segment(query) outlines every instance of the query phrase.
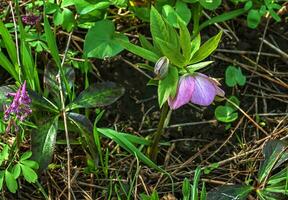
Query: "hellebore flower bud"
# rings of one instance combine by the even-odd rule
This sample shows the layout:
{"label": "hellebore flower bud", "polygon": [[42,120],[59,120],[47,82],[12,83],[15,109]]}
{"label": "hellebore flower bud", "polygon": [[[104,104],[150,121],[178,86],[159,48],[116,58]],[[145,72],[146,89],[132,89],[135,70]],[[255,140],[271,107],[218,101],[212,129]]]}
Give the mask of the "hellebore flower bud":
{"label": "hellebore flower bud", "polygon": [[154,73],[156,74],[156,78],[154,79],[158,79],[157,80],[165,78],[168,73],[169,65],[169,60],[168,58],[164,56],[164,57],[159,58],[159,59],[156,63],[154,69]]}

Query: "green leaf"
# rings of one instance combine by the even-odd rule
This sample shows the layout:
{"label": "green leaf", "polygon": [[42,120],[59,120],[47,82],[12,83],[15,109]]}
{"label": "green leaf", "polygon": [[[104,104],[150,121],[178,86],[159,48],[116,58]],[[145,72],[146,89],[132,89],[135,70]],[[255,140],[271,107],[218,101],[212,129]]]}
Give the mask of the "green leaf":
{"label": "green leaf", "polygon": [[63,18],[62,27],[69,32],[72,30],[75,23],[75,19],[74,15],[72,11],[66,8],[63,8],[63,13],[62,11]]}
{"label": "green leaf", "polygon": [[189,180],[186,178],[185,178],[182,185],[182,190],[183,200],[190,200],[190,197],[191,189]]}
{"label": "green leaf", "polygon": [[178,14],[178,21],[180,17],[181,21],[185,23],[185,25],[189,25],[188,24],[191,18],[191,11],[187,4],[180,0],[177,0],[175,6],[176,13]]}
{"label": "green leaf", "polygon": [[190,64],[196,63],[201,61],[208,57],[218,46],[219,43],[222,35],[222,31],[215,36],[211,38],[202,45],[199,49],[194,55],[190,61]]}
{"label": "green leaf", "polygon": [[199,167],[197,167],[195,171],[195,173],[192,187],[191,196],[192,197],[191,200],[198,200],[198,185],[200,178],[201,172],[201,168]]}
{"label": "green leaf", "polygon": [[159,56],[152,51],[146,49],[139,46],[133,44],[126,40],[125,40],[118,38],[116,40],[119,45],[121,45],[121,46],[134,54],[135,54],[149,61],[156,63],[159,58]]}
{"label": "green leaf", "polygon": [[268,179],[268,183],[267,184],[271,185],[275,185],[283,181],[287,182],[285,181],[287,181],[288,173],[288,169],[286,166],[284,169],[272,176]]}
{"label": "green leaf", "polygon": [[187,66],[186,69],[181,70],[180,73],[184,74],[187,73],[187,69],[191,74],[194,73],[196,71],[206,67],[207,66],[214,62],[215,61],[203,61],[205,62],[201,62],[191,65]]}
{"label": "green leaf", "polygon": [[147,40],[145,36],[141,35],[139,35],[139,40],[141,44],[142,47],[150,51],[155,53],[156,54],[160,53],[156,51],[158,50]]}
{"label": "green leaf", "polygon": [[17,163],[17,164],[13,166],[12,171],[12,173],[15,179],[16,179],[20,176],[21,172],[21,168],[19,163]]}
{"label": "green leaf", "polygon": [[206,27],[211,25],[217,23],[223,22],[231,19],[234,19],[240,15],[244,14],[247,11],[243,8],[235,10],[228,12],[226,12],[220,15],[214,17],[210,19],[203,22],[199,27],[199,31],[200,31]]}
{"label": "green leaf", "polygon": [[38,177],[38,176],[34,170],[29,167],[25,165],[21,165],[22,173],[26,181],[30,183],[35,183],[37,181]]}
{"label": "green leaf", "polygon": [[86,57],[91,57],[103,59],[107,57],[112,57],[116,55],[121,52],[124,48],[119,44],[118,45],[117,39],[122,39],[120,40],[128,41],[128,38],[124,35],[119,33],[115,33],[115,28],[113,22],[108,20],[100,20],[102,21],[97,21],[94,26],[90,28],[85,38],[84,47],[84,53],[88,56]]}
{"label": "green leaf", "polygon": [[41,170],[46,169],[52,158],[53,152],[55,147],[57,131],[58,127],[58,115],[54,118],[49,120],[43,125],[39,126],[39,128],[33,131],[32,136],[32,144],[33,160],[37,161],[39,163],[40,167]]}
{"label": "green leaf", "polygon": [[3,187],[4,177],[4,172],[2,169],[0,172],[0,191],[1,191]]}
{"label": "green leaf", "polygon": [[116,101],[124,94],[125,90],[123,87],[119,86],[112,82],[101,82],[103,83],[98,83],[91,85],[86,89],[80,93],[78,97],[72,102],[67,106],[67,110],[72,110],[78,108],[90,108],[104,106],[110,105]]}
{"label": "green leaf", "polygon": [[162,10],[162,14],[166,19],[169,24],[174,27],[178,27],[177,28],[179,27],[178,22],[178,16],[176,12],[173,8],[173,7],[167,4],[163,6]]}
{"label": "green leaf", "polygon": [[178,75],[178,71],[176,67],[169,66],[169,70],[167,75],[164,79],[160,80],[159,79],[158,94],[158,100],[160,108],[162,107],[164,103],[168,100],[169,96],[173,97],[176,95],[178,84],[178,79],[179,79]]}
{"label": "green leaf", "polygon": [[220,6],[221,4],[221,0],[199,0],[199,2],[205,9],[214,10]]}
{"label": "green leaf", "polygon": [[30,151],[28,151],[23,154],[22,155],[20,158],[20,161],[27,160],[28,159],[32,156],[32,152]]}
{"label": "green leaf", "polygon": [[40,167],[39,166],[37,162],[33,160],[24,160],[20,162],[22,163],[21,164],[29,167],[36,170]]}
{"label": "green leaf", "polygon": [[[169,33],[167,29],[166,25],[162,17],[154,7],[152,5],[150,13],[150,31],[154,42],[156,41],[156,38],[158,38],[165,41],[169,41]],[[154,43],[154,46],[155,44],[158,49],[157,43]]]}
{"label": "green leaf", "polygon": [[287,146],[288,145],[284,142],[279,140],[272,140],[267,142],[263,149],[264,159],[265,160],[261,163],[260,168],[258,172],[258,179],[260,183],[270,174],[272,170],[276,168],[288,159],[288,154],[285,150]]}
{"label": "green leaf", "polygon": [[162,172],[164,172],[164,170],[157,165],[147,157],[137,148],[124,136],[120,134],[118,134],[118,132],[111,129],[101,129],[97,128],[97,131],[107,137],[111,139],[121,146],[123,148],[130,153],[135,156],[145,164],[150,167],[158,170]]}
{"label": "green leaf", "polygon": [[60,58],[54,33],[52,32],[51,27],[49,23],[48,19],[45,15],[44,18],[44,29],[47,42],[48,46],[48,47],[53,58],[57,66],[60,67],[61,65],[61,60]]}
{"label": "green leaf", "polygon": [[250,9],[252,10],[249,10],[247,17],[247,23],[248,27],[253,29],[257,28],[257,27],[259,24],[261,20],[261,15],[258,10],[254,9]]}
{"label": "green leaf", "polygon": [[12,62],[12,65],[16,65],[17,63],[17,53],[16,46],[12,38],[12,37],[7,29],[4,24],[2,20],[0,20],[0,34],[4,43],[5,47],[7,50],[9,56]]}
{"label": "green leaf", "polygon": [[239,99],[235,96],[231,96],[230,98],[229,96],[229,101],[228,100],[225,104],[225,106],[231,107],[233,110],[237,110],[237,106],[236,108],[232,103],[229,102],[230,101],[237,105],[238,107],[240,104],[240,103]]}
{"label": "green leaf", "polygon": [[218,106],[215,110],[215,116],[217,120],[223,122],[227,123],[235,121],[238,117],[238,113],[233,111],[235,110],[234,109],[228,106]]}
{"label": "green leaf", "polygon": [[1,66],[17,81],[19,81],[19,77],[17,72],[16,71],[14,66],[7,58],[1,50],[0,53],[0,66]]}
{"label": "green leaf", "polygon": [[164,56],[166,56],[172,64],[176,65],[178,67],[182,68],[184,66],[185,62],[185,60],[183,56],[178,49],[179,48],[175,48],[175,46],[171,43],[163,40],[159,38],[156,38],[155,40],[159,46],[160,49]]}
{"label": "green leaf", "polygon": [[228,67],[225,72],[225,82],[227,86],[232,87],[236,86],[236,84],[240,85],[241,86],[245,85],[246,81],[246,76],[243,75],[241,69],[242,68],[237,68],[234,66],[228,66]]}
{"label": "green leaf", "polygon": [[81,10],[80,15],[82,15],[87,14],[96,10],[99,10],[108,8],[110,6],[110,2],[106,1],[101,1],[98,3],[91,4],[87,6],[83,9]]}
{"label": "green leaf", "polygon": [[241,200],[246,200],[246,199],[250,192],[254,189],[252,186],[242,185],[235,185],[231,186],[223,186],[216,189],[216,191],[208,192],[207,197],[208,200],[230,200],[234,199]]}
{"label": "green leaf", "polygon": [[8,189],[11,193],[16,193],[17,189],[18,189],[18,185],[16,180],[12,174],[6,169],[5,172],[5,179],[6,185]]}
{"label": "green leaf", "polygon": [[191,36],[187,27],[181,22],[179,22],[180,28],[180,35],[179,40],[182,51],[183,57],[184,55],[185,63],[189,61],[191,57],[191,53],[192,47],[191,42],[190,40]]}
{"label": "green leaf", "polygon": [[38,95],[39,94],[31,90],[28,91],[29,96],[32,100],[32,106],[36,109],[43,111],[44,110],[55,113],[59,113],[57,106],[50,101],[46,98],[42,96]]}

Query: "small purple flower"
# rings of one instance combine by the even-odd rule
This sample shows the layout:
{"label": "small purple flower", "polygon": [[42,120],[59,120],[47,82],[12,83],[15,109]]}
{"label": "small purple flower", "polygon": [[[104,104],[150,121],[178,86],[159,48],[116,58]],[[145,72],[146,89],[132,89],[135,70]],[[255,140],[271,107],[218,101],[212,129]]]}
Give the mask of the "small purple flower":
{"label": "small purple flower", "polygon": [[10,116],[10,115],[14,114],[20,121],[23,121],[28,115],[32,113],[32,111],[30,108],[31,99],[30,98],[26,90],[26,81],[24,81],[23,85],[18,89],[16,93],[9,93],[5,96],[10,97],[14,97],[13,101],[12,102],[9,107],[5,110],[4,117],[5,120],[8,120]]}
{"label": "small purple flower", "polygon": [[32,14],[23,16],[22,17],[23,24],[24,23],[28,25],[34,25],[38,22],[40,21],[40,17]]}
{"label": "small purple flower", "polygon": [[189,102],[191,102],[195,104],[203,106],[207,106],[211,104],[213,102],[216,95],[220,96],[224,96],[225,95],[224,91],[220,88],[218,87],[219,83],[215,80],[203,74],[199,73],[195,73],[195,75],[185,75],[180,78],[176,95],[173,99],[171,96],[168,100],[168,103],[171,109],[175,110]]}

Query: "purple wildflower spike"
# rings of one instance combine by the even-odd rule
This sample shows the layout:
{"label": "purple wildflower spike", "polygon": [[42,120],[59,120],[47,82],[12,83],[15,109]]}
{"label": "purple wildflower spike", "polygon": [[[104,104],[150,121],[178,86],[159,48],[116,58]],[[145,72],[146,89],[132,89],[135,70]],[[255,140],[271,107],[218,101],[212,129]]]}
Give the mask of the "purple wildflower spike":
{"label": "purple wildflower spike", "polygon": [[14,97],[13,101],[12,102],[8,108],[6,110],[4,114],[4,119],[7,120],[9,119],[10,115],[14,114],[20,121],[23,121],[28,115],[32,113],[32,111],[30,108],[31,99],[30,98],[26,90],[26,81],[24,81],[23,85],[19,87],[19,88],[16,93],[9,93],[8,92],[7,97]]}
{"label": "purple wildflower spike", "polygon": [[194,79],[192,76],[186,75],[188,76],[182,76],[179,81],[177,93],[175,97],[173,98],[170,97],[168,100],[168,103],[171,109],[175,110],[189,102],[192,96],[194,89]]}
{"label": "purple wildflower spike", "polygon": [[168,102],[170,108],[174,110],[186,104],[190,101],[195,104],[203,106],[207,106],[211,104],[214,100],[216,95],[220,96],[224,96],[226,94],[225,93],[222,89],[218,87],[219,83],[215,80],[203,74],[199,73],[195,73],[195,75],[190,75],[182,76],[179,81],[178,88],[176,95],[174,98],[169,97]]}

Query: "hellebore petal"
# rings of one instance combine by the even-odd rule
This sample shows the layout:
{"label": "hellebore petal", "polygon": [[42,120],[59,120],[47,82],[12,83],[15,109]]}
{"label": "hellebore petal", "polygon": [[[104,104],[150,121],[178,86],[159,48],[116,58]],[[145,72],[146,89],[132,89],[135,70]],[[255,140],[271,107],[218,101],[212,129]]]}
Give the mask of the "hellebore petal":
{"label": "hellebore petal", "polygon": [[154,68],[154,72],[156,75],[156,79],[161,79],[165,78],[168,73],[169,65],[169,60],[168,58],[164,56],[164,57],[159,58],[159,59],[156,63]]}
{"label": "hellebore petal", "polygon": [[198,75],[194,76],[195,82],[194,90],[191,98],[191,102],[202,106],[206,106],[210,105],[213,101],[216,95],[216,87],[217,87],[214,82],[211,81],[207,76],[203,74],[198,73],[196,74]]}
{"label": "hellebore petal", "polygon": [[178,86],[177,92],[175,97],[173,98],[170,97],[168,100],[168,103],[171,109],[175,110],[184,105],[188,103],[191,99],[194,89],[195,82],[194,84],[194,78],[191,76],[182,76],[179,81]]}

